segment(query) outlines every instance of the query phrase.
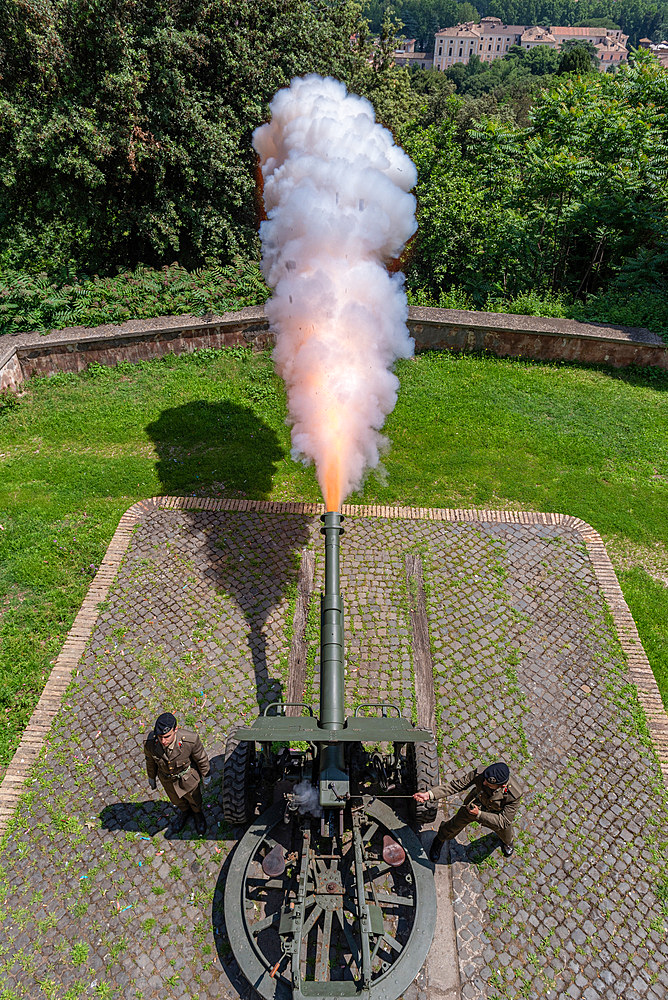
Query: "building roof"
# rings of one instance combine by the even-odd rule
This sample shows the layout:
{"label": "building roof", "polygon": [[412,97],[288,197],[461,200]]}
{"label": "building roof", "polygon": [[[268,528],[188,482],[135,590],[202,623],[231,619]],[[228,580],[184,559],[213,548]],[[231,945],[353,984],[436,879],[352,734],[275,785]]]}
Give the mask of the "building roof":
{"label": "building roof", "polygon": [[570,37],[578,36],[583,37],[599,36],[607,34],[608,30],[616,30],[612,29],[589,27],[551,26],[551,30],[554,36],[562,35],[566,35]]}
{"label": "building roof", "polygon": [[550,43],[556,43],[556,37],[547,29],[540,26],[532,26],[522,33],[522,42],[535,41]]}
{"label": "building roof", "polygon": [[526,26],[522,25],[510,25],[498,24],[494,25],[488,24],[484,24],[481,22],[484,34],[502,34],[506,33],[513,34],[521,34],[526,30]]}
{"label": "building roof", "polygon": [[439,30],[435,35],[452,38],[457,37],[474,37],[479,38],[481,34],[471,23],[466,23],[468,24],[459,25]]}

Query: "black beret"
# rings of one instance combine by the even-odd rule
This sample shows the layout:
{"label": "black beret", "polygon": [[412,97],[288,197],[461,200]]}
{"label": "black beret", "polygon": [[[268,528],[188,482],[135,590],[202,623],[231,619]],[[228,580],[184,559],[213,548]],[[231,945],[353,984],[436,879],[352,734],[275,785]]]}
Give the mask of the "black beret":
{"label": "black beret", "polygon": [[508,765],[503,762],[498,762],[488,766],[485,770],[483,774],[484,779],[499,785],[504,784],[509,780],[510,772]]}
{"label": "black beret", "polygon": [[157,737],[165,734],[176,727],[176,718],[172,713],[166,712],[159,716],[155,723],[154,730]]}

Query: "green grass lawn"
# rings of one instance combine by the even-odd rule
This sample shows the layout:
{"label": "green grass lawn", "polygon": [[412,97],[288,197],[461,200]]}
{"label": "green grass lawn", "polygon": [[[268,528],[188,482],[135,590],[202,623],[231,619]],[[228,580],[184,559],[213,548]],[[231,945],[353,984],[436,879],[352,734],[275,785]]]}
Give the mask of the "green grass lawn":
{"label": "green grass lawn", "polygon": [[[17,407],[6,407],[0,414],[0,764],[8,761],[122,513],[136,500],[158,494],[198,493],[211,496],[320,500],[314,473],[291,460],[283,387],[274,374],[269,356],[237,348],[108,369],[93,365],[86,374],[31,380]],[[385,428],[390,441],[383,475],[373,475],[351,502],[467,507],[522,508],[575,514],[594,526],[605,539],[665,699],[668,704],[668,374],[627,372],[432,353],[398,365],[401,397]]]}

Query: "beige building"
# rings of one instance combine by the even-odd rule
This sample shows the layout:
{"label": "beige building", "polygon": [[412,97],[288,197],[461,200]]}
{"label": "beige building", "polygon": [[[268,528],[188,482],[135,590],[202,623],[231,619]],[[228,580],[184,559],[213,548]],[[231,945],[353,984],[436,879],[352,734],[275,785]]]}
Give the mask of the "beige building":
{"label": "beige building", "polygon": [[571,39],[588,41],[596,46],[601,71],[626,60],[628,55],[626,47],[628,36],[616,29],[557,27],[546,28],[537,26],[505,25],[498,17],[484,17],[479,23],[469,22],[436,31],[433,68],[441,72],[458,62],[466,64],[474,53],[485,63],[503,57],[513,44],[529,50],[540,45],[559,50],[564,42]]}
{"label": "beige building", "polygon": [[438,31],[435,36],[434,69],[442,71],[459,62],[467,64],[472,54],[477,54],[485,63],[502,57],[512,45],[520,43],[521,35],[525,30],[524,26],[503,25],[500,19],[492,17],[481,18],[480,23],[468,22]]}
{"label": "beige building", "polygon": [[410,67],[415,65],[423,69],[433,69],[433,57],[423,52],[415,52],[415,47],[416,39],[403,39],[394,53],[394,63],[398,66],[406,66]]}
{"label": "beige building", "polygon": [[644,38],[639,40],[638,46],[649,50],[656,56],[663,67],[668,69],[668,41],[663,40],[655,45],[649,38]]}

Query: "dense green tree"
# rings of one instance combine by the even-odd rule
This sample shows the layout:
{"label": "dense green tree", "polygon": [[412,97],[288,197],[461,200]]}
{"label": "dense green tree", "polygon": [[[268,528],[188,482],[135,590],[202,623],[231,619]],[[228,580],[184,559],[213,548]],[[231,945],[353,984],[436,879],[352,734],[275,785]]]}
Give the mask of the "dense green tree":
{"label": "dense green tree", "polygon": [[584,74],[598,71],[598,58],[596,49],[593,44],[579,41],[568,41],[562,45],[560,59],[557,72],[561,75],[568,73]]}
{"label": "dense green tree", "polygon": [[73,268],[110,271],[114,265],[161,264],[177,258],[188,266],[198,266],[208,258],[224,261],[253,245],[255,237],[253,129],[266,118],[268,100],[295,75],[311,71],[335,74],[363,92],[373,90],[374,69],[368,63],[369,49],[356,3],[294,0],[242,0],[233,4],[223,0],[0,0],[0,263],[34,269]]}
{"label": "dense green tree", "polygon": [[465,138],[460,133],[461,116],[471,101],[451,96],[449,118],[436,125],[413,128],[406,143],[419,168],[420,225],[409,277],[410,284],[434,298],[456,285],[481,306],[489,296],[513,296],[524,292],[561,293],[583,298],[593,293],[640,294],[643,288],[666,298],[668,283],[668,75],[649,54],[641,51],[617,75],[595,74],[563,77],[556,85],[538,93],[526,128],[517,125],[508,107],[489,105],[465,125]]}

